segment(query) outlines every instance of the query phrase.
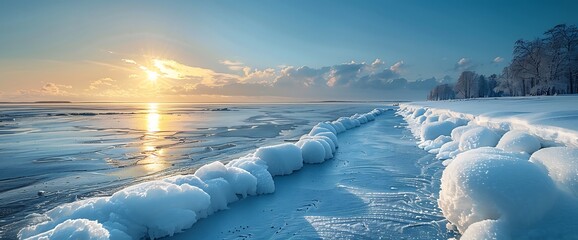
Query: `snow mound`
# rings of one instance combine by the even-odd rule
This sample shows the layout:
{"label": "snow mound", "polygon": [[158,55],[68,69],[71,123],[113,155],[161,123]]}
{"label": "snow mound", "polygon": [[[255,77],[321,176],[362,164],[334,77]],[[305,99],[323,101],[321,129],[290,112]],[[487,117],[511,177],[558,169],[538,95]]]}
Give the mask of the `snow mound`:
{"label": "snow mound", "polygon": [[485,220],[472,224],[464,233],[460,239],[463,240],[506,240],[511,239],[510,234],[507,227],[502,221],[498,220],[493,220],[487,219],[489,220]]}
{"label": "snow mound", "polygon": [[301,169],[303,166],[303,160],[302,156],[301,149],[293,144],[289,143],[285,143],[279,145],[263,147],[257,149],[254,156],[259,158],[263,160],[268,166],[268,170],[272,176],[283,175],[291,174],[293,171]]}
{"label": "snow mound", "polygon": [[531,154],[536,151],[540,149],[541,147],[540,141],[534,136],[518,130],[514,130],[506,133],[502,137],[498,143],[496,147],[507,151],[518,152],[525,152]]}
{"label": "snow mound", "polygon": [[429,124],[426,120],[426,122],[423,126],[421,132],[421,136],[420,136],[423,141],[428,140],[433,140],[440,136],[450,136],[453,129],[457,127],[456,123],[450,121],[436,122],[429,122]]}
{"label": "snow mound", "polygon": [[315,135],[314,137],[324,137],[330,139],[335,147],[336,148],[338,148],[339,144],[338,143],[338,137],[334,134],[326,132],[322,132]]}
{"label": "snow mound", "polygon": [[345,128],[347,130],[351,129],[357,126],[356,124],[351,118],[347,117],[342,117],[338,119],[337,122],[341,123]]}
{"label": "snow mound", "polygon": [[322,144],[318,141],[311,139],[306,139],[296,143],[297,146],[300,147],[302,154],[303,161],[306,163],[321,163],[325,161],[326,157],[326,150]]}
{"label": "snow mound", "polygon": [[451,141],[442,145],[439,150],[436,156],[437,159],[443,160],[453,158],[459,153],[459,142],[457,141]]}
{"label": "snow mound", "polygon": [[204,165],[195,172],[195,176],[199,177],[201,180],[205,181],[217,178],[222,178],[226,180],[231,186],[234,192],[241,195],[245,197],[250,194],[251,195],[256,195],[257,180],[255,176],[244,170],[239,168],[230,166],[226,166],[220,162],[212,162],[212,163]]}
{"label": "snow mound", "polygon": [[545,168],[549,175],[560,189],[578,198],[578,148],[559,147],[543,148],[531,155],[530,161]]}
{"label": "snow mound", "polygon": [[[461,239],[576,239],[578,235],[574,227],[578,224],[578,127],[575,123],[578,111],[574,110],[578,96],[540,97],[491,99],[460,101],[445,101],[402,104],[398,112],[407,122],[410,129],[415,136],[422,139],[418,146],[436,155],[446,167],[442,174],[439,204],[445,217],[458,228],[462,235]],[[451,130],[451,140],[440,146],[438,144],[447,141],[446,134],[437,132],[436,126],[445,121],[455,122],[457,127]]]}
{"label": "snow mound", "polygon": [[273,193],[275,189],[273,176],[289,174],[302,168],[304,163],[320,163],[333,157],[338,144],[337,134],[371,121],[386,110],[375,109],[367,113],[341,118],[332,122],[321,122],[315,126],[295,144],[287,143],[271,146],[260,147],[252,154],[233,160],[226,164],[217,161],[202,166],[194,174],[173,176],[164,179],[146,182],[124,188],[107,197],[90,198],[61,205],[43,214],[35,214],[31,225],[20,230],[17,236],[21,239],[152,239],[170,236],[190,227],[201,218],[207,217],[217,211],[227,209],[228,204],[250,195]]}
{"label": "snow mound", "polygon": [[[77,239],[96,240],[104,240],[109,239],[110,235],[108,231],[101,224],[97,222],[84,219],[80,219],[70,220],[70,219],[59,224],[53,229],[33,237],[33,238],[38,239],[54,239],[73,240]],[[130,236],[124,236],[123,239],[130,239]]]}
{"label": "snow mound", "polygon": [[259,158],[252,156],[246,156],[232,161],[227,164],[227,166],[236,167],[243,169],[247,171],[256,178],[257,182],[256,189],[256,194],[263,194],[272,193],[275,191],[275,187],[273,179],[271,175],[267,169],[267,164]]}
{"label": "snow mound", "polygon": [[[102,230],[96,223],[101,223],[102,227],[108,230],[111,239],[125,238],[129,236],[136,238],[146,237],[151,238],[158,238],[164,236],[171,236],[176,232],[191,227],[198,219],[197,214],[210,206],[211,199],[208,194],[199,188],[185,183],[180,185],[160,180],[138,184],[121,190],[108,197],[92,198],[58,206],[44,214],[48,220],[33,226],[26,227],[19,232],[19,238],[28,238],[40,234],[48,234],[64,238],[71,238],[76,234],[81,234],[71,230],[72,226],[77,229],[84,229],[86,233],[94,229],[101,234]],[[75,219],[81,221],[70,221]]]}
{"label": "snow mound", "polygon": [[338,134],[346,131],[347,129],[345,127],[342,123],[337,121],[333,121],[331,124],[336,130]]}
{"label": "snow mound", "polygon": [[317,127],[324,128],[329,130],[334,134],[338,134],[337,131],[333,125],[329,123],[325,122],[321,122],[317,124],[314,128]]}
{"label": "snow mound", "polygon": [[460,136],[459,145],[459,151],[465,151],[482,147],[495,147],[500,139],[500,136],[490,129],[485,127],[476,127],[467,130]]}
{"label": "snow mound", "polygon": [[459,232],[464,232],[473,224],[485,220],[495,220],[500,219],[506,221],[509,226],[526,226],[539,220],[553,205],[556,195],[554,183],[546,173],[538,166],[528,161],[527,155],[508,152],[495,148],[485,147],[472,150],[459,154],[455,159],[444,171],[442,175],[439,205],[445,217],[458,228]]}

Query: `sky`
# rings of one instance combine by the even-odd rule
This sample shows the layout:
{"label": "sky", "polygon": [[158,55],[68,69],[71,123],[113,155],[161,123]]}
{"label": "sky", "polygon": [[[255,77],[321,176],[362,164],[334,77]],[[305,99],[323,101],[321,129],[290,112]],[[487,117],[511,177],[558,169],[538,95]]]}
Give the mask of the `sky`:
{"label": "sky", "polygon": [[436,1],[416,0],[402,1],[266,0],[246,1],[223,0],[207,1],[153,1],[147,0],[111,1],[56,1],[0,0],[0,101],[30,101],[53,100],[89,101],[194,102],[293,101],[328,100],[410,100],[425,99],[429,90],[438,82],[455,80],[463,70],[472,70],[482,74],[498,73],[510,62],[514,42],[519,39],[533,39],[557,24],[578,24],[578,1],[497,1]]}

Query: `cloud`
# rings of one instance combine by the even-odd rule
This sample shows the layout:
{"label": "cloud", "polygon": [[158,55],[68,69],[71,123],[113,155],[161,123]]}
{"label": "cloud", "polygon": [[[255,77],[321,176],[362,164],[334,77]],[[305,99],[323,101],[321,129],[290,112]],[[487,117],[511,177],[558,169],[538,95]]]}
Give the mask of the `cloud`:
{"label": "cloud", "polygon": [[73,87],[69,85],[56,84],[51,82],[47,82],[44,86],[41,87],[40,92],[44,93],[48,95],[68,95],[68,92],[65,90],[63,89],[70,89]]}
{"label": "cloud", "polygon": [[399,61],[395,63],[395,64],[390,67],[390,70],[399,74],[401,72],[402,68],[404,65],[404,61]]}
{"label": "cloud", "polygon": [[226,84],[232,82],[236,82],[241,81],[241,77],[237,75],[221,73],[218,73],[210,69],[198,67],[194,67],[182,64],[174,60],[164,59],[154,59],[153,62],[154,67],[156,67],[160,74],[162,78],[167,78],[181,80],[194,80],[199,82],[205,85],[212,86],[216,86]]}
{"label": "cloud", "polygon": [[238,61],[226,60],[225,60],[218,61],[222,64],[225,65],[230,69],[236,71],[244,70],[245,67],[246,69],[246,66],[243,66],[243,63]]}
{"label": "cloud", "polygon": [[463,57],[464,58],[459,59],[455,65],[454,66],[453,70],[457,72],[467,71],[470,70],[474,70],[477,66],[471,60],[471,59]]}
{"label": "cloud", "polygon": [[104,86],[108,86],[109,87],[113,86],[114,80],[110,78],[103,78],[94,81],[90,83],[89,88],[89,89],[94,90],[98,89]]}
{"label": "cloud", "polygon": [[77,94],[71,93],[69,89],[72,89],[72,86],[69,85],[59,84],[51,82],[47,82],[39,88],[37,89],[25,89],[17,90],[16,93],[17,96],[29,97],[44,96],[44,97],[49,96],[74,96]]}
{"label": "cloud", "polygon": [[495,63],[499,63],[503,61],[505,59],[499,56],[498,56],[494,58],[492,62]]}
{"label": "cloud", "polygon": [[133,64],[138,65],[136,61],[129,59],[121,59],[121,61],[124,61],[122,62]]}

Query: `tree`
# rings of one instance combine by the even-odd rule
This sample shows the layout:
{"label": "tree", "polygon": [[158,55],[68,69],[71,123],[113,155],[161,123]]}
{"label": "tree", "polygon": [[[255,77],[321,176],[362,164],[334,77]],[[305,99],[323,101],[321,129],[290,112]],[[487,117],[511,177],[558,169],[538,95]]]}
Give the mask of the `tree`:
{"label": "tree", "polygon": [[488,91],[489,91],[488,97],[496,97],[500,95],[496,92],[496,89],[498,85],[498,76],[495,74],[493,74],[489,76],[487,82]]}
{"label": "tree", "polygon": [[454,85],[454,90],[457,98],[470,98],[475,97],[478,93],[478,84],[476,80],[476,73],[472,71],[465,71],[463,72],[462,72],[455,86]]}
{"label": "tree", "polygon": [[565,24],[559,24],[544,33],[547,36],[545,40],[548,44],[552,57],[551,62],[554,79],[566,83],[567,93],[578,93],[578,29],[575,25],[568,26]]}
{"label": "tree", "polygon": [[489,92],[488,83],[484,75],[478,75],[476,80],[478,84],[478,92],[476,97],[487,97],[489,96]]}
{"label": "tree", "polygon": [[428,100],[443,100],[454,99],[455,97],[455,92],[454,92],[452,87],[448,84],[442,84],[433,88],[430,92],[429,97],[428,95]]}

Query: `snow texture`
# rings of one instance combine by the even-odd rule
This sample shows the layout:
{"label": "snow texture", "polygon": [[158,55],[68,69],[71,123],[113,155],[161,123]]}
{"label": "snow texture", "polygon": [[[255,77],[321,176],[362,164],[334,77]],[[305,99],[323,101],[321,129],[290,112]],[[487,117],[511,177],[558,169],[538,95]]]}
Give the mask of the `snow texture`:
{"label": "snow texture", "polygon": [[575,123],[578,115],[575,105],[578,100],[578,96],[555,96],[549,97],[507,98],[493,99],[476,99],[465,101],[420,102],[401,104],[398,114],[406,120],[409,128],[418,140],[418,146],[436,155],[446,167],[442,174],[440,195],[438,203],[444,215],[457,229],[462,235],[461,239],[573,239],[578,237],[578,233],[572,226],[578,225],[578,133],[578,127]]}
{"label": "snow texture", "polygon": [[224,164],[220,162],[213,162],[200,167],[193,175],[179,175],[138,184],[120,190],[110,196],[84,199],[61,205],[42,214],[34,215],[30,225],[20,230],[18,237],[22,239],[153,239],[171,236],[190,227],[201,218],[205,218],[217,211],[227,209],[228,204],[251,195],[274,193],[275,189],[273,176],[290,174],[302,168],[304,163],[320,163],[332,158],[338,146],[337,134],[374,120],[385,109],[376,109],[364,114],[356,114],[350,117],[344,117],[332,122],[321,122],[316,125],[295,144],[287,143],[259,148],[253,153]]}

